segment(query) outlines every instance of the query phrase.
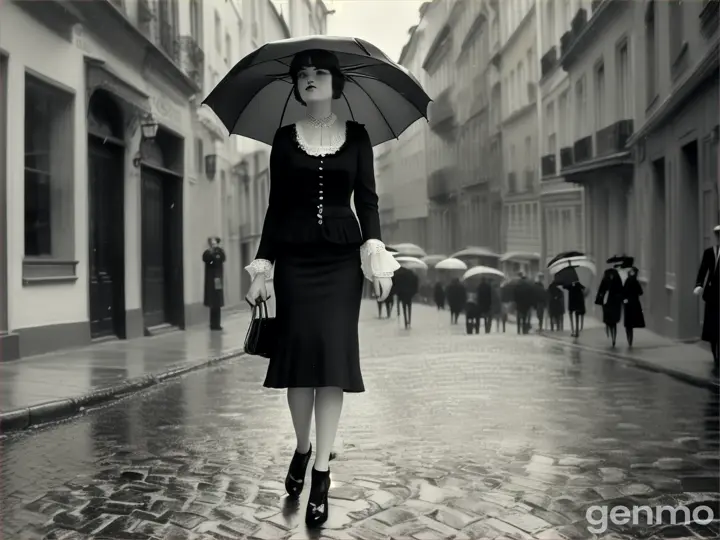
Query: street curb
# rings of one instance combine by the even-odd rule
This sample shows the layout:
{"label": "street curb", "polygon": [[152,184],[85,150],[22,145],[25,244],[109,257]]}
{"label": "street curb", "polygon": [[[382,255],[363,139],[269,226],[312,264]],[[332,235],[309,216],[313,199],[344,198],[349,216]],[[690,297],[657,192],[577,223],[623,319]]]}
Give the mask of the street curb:
{"label": "street curb", "polygon": [[210,367],[235,358],[246,355],[243,349],[235,349],[219,356],[176,367],[159,373],[126,380],[116,385],[104,388],[73,398],[60,399],[20,408],[0,413],[0,435],[23,430],[78,415],[93,407],[115,401],[121,398],[197,370]]}
{"label": "street curb", "polygon": [[630,364],[637,368],[652,372],[665,374],[673,378],[692,385],[708,389],[718,389],[718,382],[711,379],[700,377],[676,370],[657,365],[651,362],[627,355],[623,355],[577,343],[572,343],[562,338],[540,333],[539,335],[546,339],[584,350],[602,355]]}

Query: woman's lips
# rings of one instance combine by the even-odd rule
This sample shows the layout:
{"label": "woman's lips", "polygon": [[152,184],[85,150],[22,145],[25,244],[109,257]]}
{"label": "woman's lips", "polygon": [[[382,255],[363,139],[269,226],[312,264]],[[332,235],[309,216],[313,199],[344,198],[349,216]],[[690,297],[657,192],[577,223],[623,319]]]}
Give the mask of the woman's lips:
{"label": "woman's lips", "polygon": [[308,85],[310,86],[306,87],[306,90],[311,90],[316,89],[316,87],[312,85]]}

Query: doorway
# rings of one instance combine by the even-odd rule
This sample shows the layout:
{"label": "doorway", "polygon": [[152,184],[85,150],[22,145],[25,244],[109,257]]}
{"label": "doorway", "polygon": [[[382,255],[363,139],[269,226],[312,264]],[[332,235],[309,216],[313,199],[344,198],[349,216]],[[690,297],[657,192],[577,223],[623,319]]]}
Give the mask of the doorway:
{"label": "doorway", "polygon": [[6,155],[7,139],[6,135],[7,119],[7,57],[0,53],[0,292],[0,336],[8,331],[8,300],[7,259],[7,195],[6,172],[7,168]]}
{"label": "doorway", "polygon": [[650,301],[653,306],[652,315],[655,329],[661,333],[665,332],[665,318],[668,312],[668,292],[666,288],[666,208],[666,192],[665,159],[662,158],[652,162],[653,190],[652,225],[652,244],[651,289]]}
{"label": "doorway", "polygon": [[[694,141],[681,148],[680,157],[680,163],[679,188],[681,192],[679,199],[680,209],[678,214],[688,218],[680,221],[680,237],[682,241],[679,246],[681,250],[677,261],[684,266],[684,272],[680,275],[687,275],[691,281],[695,279],[695,272],[701,259],[701,233],[699,229],[701,225],[701,210],[699,198],[700,190],[700,175],[698,142]],[[703,303],[686,288],[681,294],[678,317],[680,338],[698,336],[701,327]]]}
{"label": "doorway", "polygon": [[142,300],[145,332],[151,334],[154,328],[166,326],[184,326],[182,209],[182,175],[167,167],[168,162],[166,155],[171,149],[163,148],[162,141],[146,141],[143,145],[144,160],[142,164],[141,179],[141,250]]}
{"label": "doorway", "polygon": [[120,109],[109,93],[97,90],[90,99],[88,119],[88,187],[89,277],[89,311],[91,338],[97,338],[113,336],[125,339],[124,235],[124,160],[125,154],[123,117]]}

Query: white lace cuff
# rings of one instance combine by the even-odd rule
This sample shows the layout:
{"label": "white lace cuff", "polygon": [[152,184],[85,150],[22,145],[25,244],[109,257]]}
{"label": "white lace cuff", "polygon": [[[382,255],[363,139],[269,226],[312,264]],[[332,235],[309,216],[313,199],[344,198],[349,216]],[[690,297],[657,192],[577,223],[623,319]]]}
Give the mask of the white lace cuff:
{"label": "white lace cuff", "polygon": [[390,252],[386,251],[384,243],[375,239],[368,239],[361,247],[361,267],[365,278],[371,281],[376,277],[392,277],[394,273],[400,266]]}
{"label": "white lace cuff", "polygon": [[273,279],[274,269],[274,265],[270,261],[263,259],[257,259],[244,268],[250,275],[251,279],[254,279],[257,274],[264,274],[266,280],[270,280]]}

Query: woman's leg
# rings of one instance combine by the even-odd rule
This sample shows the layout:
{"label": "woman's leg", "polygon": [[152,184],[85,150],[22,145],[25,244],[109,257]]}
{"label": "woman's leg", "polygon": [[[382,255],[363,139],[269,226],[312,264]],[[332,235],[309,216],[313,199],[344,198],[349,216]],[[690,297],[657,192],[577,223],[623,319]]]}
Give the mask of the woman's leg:
{"label": "woman's leg", "polygon": [[328,467],[330,454],[332,450],[337,430],[342,409],[344,393],[342,389],[337,387],[323,387],[315,389],[315,414],[316,436],[316,455],[314,467],[317,471],[327,471]]}
{"label": "woman's leg", "polygon": [[632,327],[626,327],[626,333],[628,344],[631,348],[633,344],[634,333]]}
{"label": "woman's leg", "polygon": [[312,417],[315,400],[315,388],[289,388],[287,394],[287,398],[297,441],[297,453],[304,454],[310,450],[310,434]]}

